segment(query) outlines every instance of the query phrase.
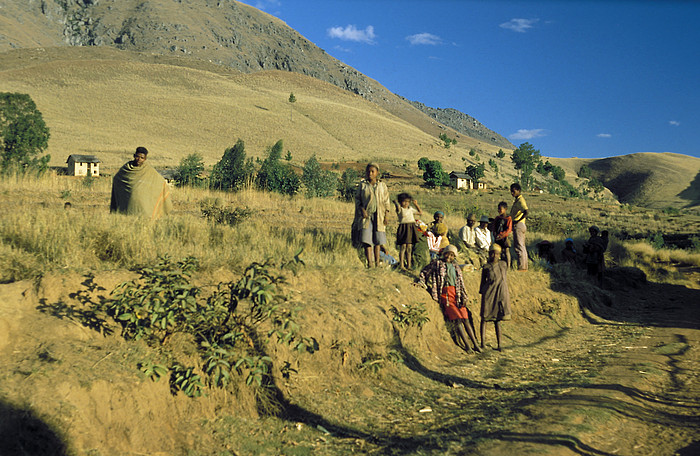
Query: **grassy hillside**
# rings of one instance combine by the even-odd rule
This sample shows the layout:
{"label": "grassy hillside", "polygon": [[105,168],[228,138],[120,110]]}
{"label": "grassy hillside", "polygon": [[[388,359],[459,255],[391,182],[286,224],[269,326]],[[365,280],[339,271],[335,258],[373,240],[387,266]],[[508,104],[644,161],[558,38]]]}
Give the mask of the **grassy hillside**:
{"label": "grassy hillside", "polygon": [[[153,152],[152,159],[157,166],[176,166],[184,156],[196,152],[202,154],[208,166],[218,160],[226,147],[233,145],[238,138],[245,139],[249,156],[263,156],[265,148],[282,138],[294,158],[293,162],[300,163],[315,153],[322,161],[362,161],[373,160],[414,166],[419,157],[426,156],[443,161],[447,169],[463,169],[468,148],[475,147],[492,156],[497,148],[466,139],[449,150],[443,149],[438,139],[360,97],[313,78],[291,73],[276,71],[245,74],[205,64],[198,68],[143,62],[140,54],[90,49],[16,51],[0,55],[0,90],[29,93],[36,102],[51,130],[49,151],[54,165],[63,164],[70,153],[90,153],[98,155],[108,169],[114,169],[126,160],[137,145],[143,145]],[[294,93],[297,101],[292,105],[288,102],[290,93]],[[52,57],[42,56],[47,51]]]}
{"label": "grassy hillside", "polygon": [[588,165],[593,172],[593,177],[599,180],[616,195],[620,202],[645,206],[659,209],[668,207],[685,208],[700,206],[700,159],[685,155],[670,153],[638,153],[601,159],[585,159],[573,158],[567,159],[553,158],[549,159],[553,164],[561,166],[574,177],[583,164]]}
{"label": "grassy hillside", "polygon": [[[387,269],[367,270],[350,244],[348,228],[354,205],[332,199],[309,199],[245,190],[235,194],[187,188],[173,188],[175,213],[155,222],[108,213],[110,179],[99,178],[88,187],[79,179],[49,174],[40,178],[1,178],[0,188],[0,364],[8,367],[0,372],[0,451],[4,454],[150,454],[313,454],[336,455],[353,453],[402,454],[521,454],[536,446],[540,454],[568,447],[600,448],[613,455],[623,427],[625,439],[670,453],[692,442],[694,433],[684,422],[693,412],[692,369],[674,358],[643,366],[638,358],[618,362],[618,357],[643,344],[674,353],[696,344],[686,328],[669,328],[676,344],[659,344],[634,318],[666,299],[675,303],[662,309],[666,318],[679,318],[673,309],[694,302],[686,281],[654,250],[612,240],[608,266],[635,266],[664,271],[662,282],[607,281],[608,290],[597,289],[586,278],[584,270],[560,265],[550,268],[534,258],[529,272],[508,274],[513,304],[513,321],[504,322],[504,352],[495,352],[493,328],[489,327],[484,355],[468,355],[455,345],[438,306],[425,291],[412,285],[415,276]],[[168,377],[155,382],[143,365],[184,363],[203,377],[207,364],[192,336],[182,331],[155,344],[123,337],[120,324],[103,310],[117,284],[136,277],[135,268],[166,254],[175,260],[195,255],[200,265],[192,281],[206,297],[221,283],[238,280],[251,261],[290,259],[301,248],[305,265],[274,288],[281,307],[300,306],[296,321],[303,334],[317,339],[320,349],[314,354],[298,353],[271,336],[269,324],[255,328],[258,349],[271,358],[272,369],[263,387],[245,385],[250,369],[244,366],[224,389],[205,382],[204,395],[194,398],[170,390]],[[615,213],[622,208],[527,194],[533,214],[588,217],[600,217],[605,209],[611,229],[631,228],[640,218],[657,228],[674,221],[649,218],[651,212]],[[488,213],[507,192],[476,196],[447,191],[414,192],[427,212],[442,207],[453,230],[464,223],[463,213],[476,205]],[[237,226],[219,225],[202,217],[200,205],[218,202],[222,207],[251,207],[255,213]],[[429,320],[421,327],[399,324],[394,313],[422,306]],[[558,253],[565,232],[538,232],[534,219],[527,240],[531,251],[543,237],[556,243]],[[477,314],[480,273],[464,270],[470,308]],[[626,416],[648,395],[643,416],[631,432]],[[675,401],[663,401],[647,392],[650,384],[673,389]],[[631,365],[622,380],[604,375],[608,365]],[[390,218],[388,249],[392,255],[396,218]],[[662,423],[652,417],[680,402]],[[700,264],[700,254],[686,254],[685,264]],[[601,413],[600,401],[614,401],[612,411]],[[621,390],[633,392],[628,402],[613,395]],[[398,180],[389,183],[392,194],[405,188]],[[63,210],[63,201],[72,201],[72,210]],[[573,234],[579,246],[586,234]],[[651,446],[650,435],[663,441]],[[595,397],[586,400],[586,391],[595,391]],[[558,213],[565,206],[572,214]]]}

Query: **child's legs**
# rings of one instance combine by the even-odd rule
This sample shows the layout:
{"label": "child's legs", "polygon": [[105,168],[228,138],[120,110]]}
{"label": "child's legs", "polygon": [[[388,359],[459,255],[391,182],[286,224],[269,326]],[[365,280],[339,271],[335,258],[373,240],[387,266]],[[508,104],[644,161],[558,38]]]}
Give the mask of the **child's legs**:
{"label": "child's legs", "polygon": [[402,244],[400,245],[399,254],[399,267],[403,269],[404,267],[404,259],[405,261],[407,251],[406,244]]}
{"label": "child's legs", "polygon": [[501,332],[500,321],[495,321],[494,323],[496,335],[497,343],[497,349],[499,349],[500,351],[501,345]]}
{"label": "child's legs", "polygon": [[374,245],[374,254],[375,266],[379,266],[380,255],[381,247],[380,245]]}
{"label": "child's legs", "polygon": [[468,348],[469,344],[467,337],[468,337],[472,344],[475,350],[477,349],[477,342],[473,330],[467,320],[461,319],[463,320],[459,320],[458,329],[462,338],[465,343]]}
{"label": "child's legs", "polygon": [[413,245],[411,244],[405,244],[406,248],[406,254],[407,268],[411,270],[412,264],[412,257]]}
{"label": "child's legs", "polygon": [[365,254],[367,262],[367,267],[371,267],[375,266],[375,260],[374,253],[373,255],[374,250],[373,246],[365,244]]}
{"label": "child's legs", "polygon": [[486,322],[482,319],[480,323],[480,331],[481,345],[480,343],[481,348],[484,348],[485,338],[485,332]]}

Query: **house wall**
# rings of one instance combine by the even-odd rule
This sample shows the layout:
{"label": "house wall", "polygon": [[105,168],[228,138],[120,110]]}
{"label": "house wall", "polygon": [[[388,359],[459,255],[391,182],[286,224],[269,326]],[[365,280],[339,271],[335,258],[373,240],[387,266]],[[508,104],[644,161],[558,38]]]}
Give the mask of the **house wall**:
{"label": "house wall", "polygon": [[99,176],[99,163],[94,163],[74,162],[73,160],[69,160],[67,168],[68,168],[68,175],[77,176],[87,176],[89,171],[92,176]]}

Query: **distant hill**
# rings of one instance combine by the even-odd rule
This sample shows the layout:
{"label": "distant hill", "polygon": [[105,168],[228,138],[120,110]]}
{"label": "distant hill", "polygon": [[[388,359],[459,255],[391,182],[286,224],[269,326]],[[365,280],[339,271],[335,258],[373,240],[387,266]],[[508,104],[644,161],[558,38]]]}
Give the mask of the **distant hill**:
{"label": "distant hill", "polygon": [[576,173],[582,164],[586,164],[591,168],[593,177],[599,180],[614,193],[620,202],[656,208],[675,207],[694,207],[700,205],[700,158],[671,153],[636,153],[627,155],[600,159],[581,159],[577,158],[565,159],[549,158],[551,162],[566,169],[570,172]]}
{"label": "distant hill", "polygon": [[453,108],[431,108],[420,102],[408,100],[402,97],[406,101],[438,122],[451,128],[458,132],[479,140],[501,147],[509,149],[517,149],[514,145],[504,137],[497,133],[487,128],[476,119]]}
{"label": "distant hill", "polygon": [[[328,82],[377,104],[391,113],[415,125],[427,133],[437,136],[441,131],[436,122],[428,119],[420,112],[377,82],[329,55],[280,20],[255,8],[230,0],[89,0],[44,0],[37,2],[22,0],[4,0],[0,13],[0,51],[23,48],[66,46],[106,46],[118,49],[168,56],[185,57],[221,65],[247,73],[265,70],[280,70],[298,73]],[[513,148],[505,143],[492,140],[501,136],[490,133],[476,136],[477,141]],[[464,134],[471,135],[464,130],[457,130]]]}

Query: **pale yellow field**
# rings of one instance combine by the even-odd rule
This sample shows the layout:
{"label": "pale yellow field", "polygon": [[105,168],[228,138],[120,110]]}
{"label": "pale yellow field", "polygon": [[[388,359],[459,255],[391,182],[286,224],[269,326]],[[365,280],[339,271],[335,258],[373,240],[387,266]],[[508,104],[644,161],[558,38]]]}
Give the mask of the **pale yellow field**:
{"label": "pale yellow field", "polygon": [[[298,165],[314,154],[322,161],[362,161],[373,160],[398,164],[409,163],[413,168],[421,156],[442,160],[447,170],[463,170],[468,149],[478,142],[462,137],[462,142],[448,150],[442,147],[439,140],[358,96],[312,78],[284,72],[263,72],[250,75],[224,71],[220,73],[169,65],[105,59],[95,60],[73,60],[52,61],[0,71],[0,91],[29,93],[35,101],[51,131],[48,153],[52,156],[51,164],[60,167],[71,153],[95,154],[101,159],[106,172],[113,171],[130,157],[136,146],[145,145],[152,154],[150,158],[156,167],[175,167],[183,157],[195,152],[203,156],[207,165],[213,165],[238,138],[245,140],[248,156],[265,156],[265,149],[281,138]],[[481,144],[479,152],[483,161],[494,155],[498,148]],[[293,105],[287,100],[292,92],[297,100]]]}

